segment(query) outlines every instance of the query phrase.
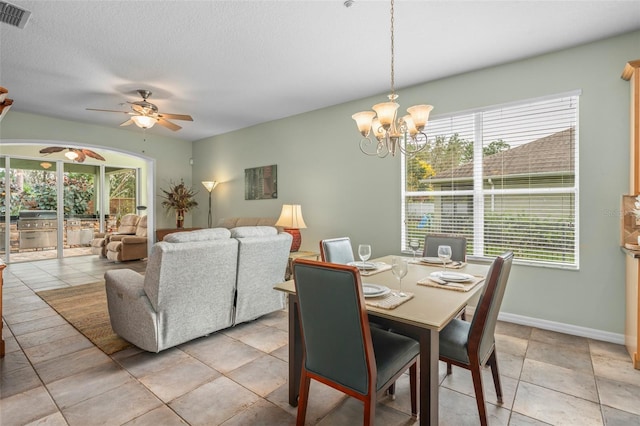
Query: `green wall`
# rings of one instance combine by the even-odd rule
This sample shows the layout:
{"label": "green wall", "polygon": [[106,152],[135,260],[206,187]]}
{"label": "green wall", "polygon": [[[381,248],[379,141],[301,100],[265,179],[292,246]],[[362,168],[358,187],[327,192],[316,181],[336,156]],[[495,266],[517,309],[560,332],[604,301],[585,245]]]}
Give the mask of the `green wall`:
{"label": "green wall", "polygon": [[[629,83],[619,78],[625,62],[640,58],[640,31],[529,59],[442,79],[399,91],[401,110],[416,103],[429,103],[435,106],[433,115],[581,89],[579,117],[579,207],[580,269],[576,271],[525,266],[514,267],[503,305],[503,312],[543,322],[550,321],[578,329],[583,328],[603,332],[605,338],[620,339],[624,331],[624,256],[620,248],[620,197],[628,192],[629,154]],[[319,239],[349,235],[355,248],[360,243],[372,243],[374,257],[400,251],[400,158],[378,159],[364,156],[358,149],[359,134],[350,115],[385,100],[385,92],[379,95],[197,141],[193,145],[193,182],[214,179],[222,182],[213,193],[214,220],[229,216],[278,216],[282,204],[301,204],[308,229],[302,230],[302,249],[317,250]],[[278,200],[244,201],[244,168],[278,164]],[[206,224],[206,209],[200,209],[193,218],[197,223]],[[357,73],[345,72],[355,78]]]}
{"label": "green wall", "polygon": [[[214,221],[227,216],[278,216],[282,204],[301,204],[308,229],[302,230],[302,249],[317,250],[319,239],[348,235],[356,248],[359,243],[372,243],[374,257],[400,252],[400,158],[378,159],[364,156],[358,149],[359,136],[351,115],[386,99],[386,86],[379,95],[189,143],[177,139],[147,135],[145,141],[142,132],[95,126],[10,111],[0,125],[1,140],[54,140],[109,147],[155,159],[155,191],[180,178],[197,188],[200,207],[187,217],[187,226],[206,226],[208,194],[198,182],[213,179],[222,182],[213,192]],[[434,81],[399,91],[401,108],[420,103],[432,103],[435,115],[580,89],[579,209],[580,269],[575,271],[515,265],[503,305],[503,312],[521,318],[573,327],[602,333],[605,339],[619,339],[624,331],[624,256],[620,248],[620,197],[628,192],[629,154],[629,83],[619,77],[626,61],[640,59],[640,31],[533,58]],[[244,201],[244,168],[278,164],[278,199]],[[174,221],[156,206],[158,227],[172,226]],[[345,70],[345,75],[358,76],[354,70]],[[384,66],[375,71],[384,73]]]}

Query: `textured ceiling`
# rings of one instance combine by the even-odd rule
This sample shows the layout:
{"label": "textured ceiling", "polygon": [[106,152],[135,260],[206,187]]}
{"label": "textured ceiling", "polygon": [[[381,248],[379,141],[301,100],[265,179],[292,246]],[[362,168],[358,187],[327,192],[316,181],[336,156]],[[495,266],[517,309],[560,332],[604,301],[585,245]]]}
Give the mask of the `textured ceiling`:
{"label": "textured ceiling", "polygon": [[[123,114],[88,111],[84,108],[127,110],[126,101],[140,101],[135,89],[149,89],[154,93],[150,100],[164,113],[190,114],[195,122],[174,121],[184,127],[176,132],[157,126],[147,131],[191,141],[348,101],[389,91],[389,1],[358,0],[348,9],[341,0],[307,1],[31,1],[9,0],[13,4],[31,11],[31,16],[24,30],[0,23],[0,85],[6,87],[14,103],[11,110],[115,127],[128,118]],[[404,87],[447,76],[528,57],[640,29],[640,0],[628,1],[412,1],[396,0],[396,87]],[[125,129],[140,132],[132,125]]]}

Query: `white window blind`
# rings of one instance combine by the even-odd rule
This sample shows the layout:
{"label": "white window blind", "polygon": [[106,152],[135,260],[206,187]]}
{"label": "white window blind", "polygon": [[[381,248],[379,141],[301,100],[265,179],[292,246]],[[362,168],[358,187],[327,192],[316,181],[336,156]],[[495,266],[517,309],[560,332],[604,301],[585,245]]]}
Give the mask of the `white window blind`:
{"label": "white window blind", "polygon": [[434,119],[427,125],[428,147],[412,159],[405,158],[403,169],[403,218],[402,249],[407,251],[411,238],[423,241],[425,233],[446,233],[467,235],[469,257],[493,257],[507,250],[513,250],[518,261],[574,268],[578,266],[577,201],[578,192],[577,165],[578,140],[577,125],[579,92],[513,104],[490,107]]}

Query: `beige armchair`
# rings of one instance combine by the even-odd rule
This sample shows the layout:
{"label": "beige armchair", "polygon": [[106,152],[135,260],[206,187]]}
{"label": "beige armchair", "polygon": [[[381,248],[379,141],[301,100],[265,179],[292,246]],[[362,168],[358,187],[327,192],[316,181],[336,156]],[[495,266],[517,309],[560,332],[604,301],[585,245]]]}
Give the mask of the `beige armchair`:
{"label": "beige armchair", "polygon": [[92,254],[96,254],[102,257],[106,257],[107,245],[113,235],[134,235],[136,232],[138,222],[141,218],[135,214],[127,214],[122,217],[120,225],[116,233],[97,233],[91,243],[91,250]]}
{"label": "beige armchair", "polygon": [[106,245],[106,256],[108,260],[121,262],[125,261],[142,259],[147,257],[147,215],[141,217],[136,227],[135,235],[121,235],[123,234],[112,235]]}

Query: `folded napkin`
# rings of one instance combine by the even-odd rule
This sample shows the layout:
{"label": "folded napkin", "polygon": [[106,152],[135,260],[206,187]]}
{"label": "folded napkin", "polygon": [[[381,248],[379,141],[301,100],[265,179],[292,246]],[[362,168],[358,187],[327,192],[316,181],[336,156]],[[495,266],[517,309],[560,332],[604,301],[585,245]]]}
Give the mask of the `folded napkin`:
{"label": "folded napkin", "polygon": [[406,292],[404,298],[394,291],[393,291],[385,295],[377,297],[365,298],[366,305],[385,309],[393,309],[414,297],[414,293]]}
{"label": "folded napkin", "polygon": [[392,266],[388,264],[381,262],[377,262],[376,264],[375,262],[376,268],[377,269],[367,270],[360,270],[361,277],[362,276],[369,276],[389,270],[393,267]]}
{"label": "folded napkin", "polygon": [[429,277],[424,278],[418,281],[417,284],[427,286],[440,288],[457,291],[465,292],[469,291],[473,288],[480,283],[484,281],[485,277],[479,276],[475,276],[472,280],[468,282],[448,282],[445,284],[441,284],[433,280]]}

